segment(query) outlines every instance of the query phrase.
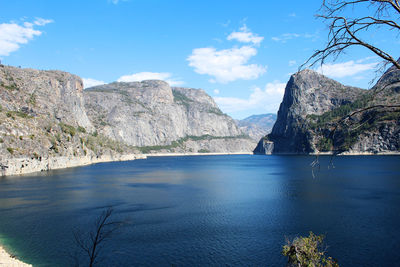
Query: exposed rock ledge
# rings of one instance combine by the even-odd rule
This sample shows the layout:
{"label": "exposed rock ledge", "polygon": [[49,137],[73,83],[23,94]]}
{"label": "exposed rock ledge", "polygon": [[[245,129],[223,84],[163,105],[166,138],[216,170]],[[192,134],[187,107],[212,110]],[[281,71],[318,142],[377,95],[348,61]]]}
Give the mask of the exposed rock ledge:
{"label": "exposed rock ledge", "polygon": [[25,263],[15,258],[10,255],[1,247],[0,248],[0,266],[11,267],[32,267],[32,265],[28,264]]}
{"label": "exposed rock ledge", "polygon": [[252,155],[254,152],[243,151],[241,152],[221,152],[199,153],[190,152],[178,153],[163,153],[141,154],[135,154],[115,155],[111,154],[98,157],[89,156],[83,157],[58,157],[35,159],[37,158],[17,158],[5,160],[6,161],[0,163],[0,176],[29,174],[30,173],[40,172],[58,169],[82,166],[98,163],[120,161],[129,161],[137,159],[145,159],[149,157],[178,156],[196,156],[219,155]]}
{"label": "exposed rock ledge", "polygon": [[103,155],[99,157],[88,156],[82,157],[62,157],[40,158],[19,158],[7,159],[0,164],[1,170],[0,176],[13,175],[19,175],[58,169],[81,166],[88,165],[96,163],[116,161],[125,161],[137,159],[142,159],[147,157],[143,155],[133,154],[118,155],[114,154],[109,154],[107,155]]}

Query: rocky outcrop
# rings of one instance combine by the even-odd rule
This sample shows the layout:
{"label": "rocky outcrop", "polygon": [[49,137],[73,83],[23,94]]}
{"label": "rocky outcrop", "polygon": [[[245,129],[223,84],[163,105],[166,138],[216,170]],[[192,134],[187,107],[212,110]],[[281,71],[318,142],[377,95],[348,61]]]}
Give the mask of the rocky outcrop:
{"label": "rocky outcrop", "polygon": [[389,103],[400,103],[398,93],[400,80],[397,71],[393,71],[388,75],[382,77],[374,88],[370,90],[364,90],[357,88],[345,86],[311,70],[305,70],[292,75],[286,87],[284,97],[278,112],[278,117],[271,133],[260,140],[254,152],[260,154],[271,153],[300,154],[317,153],[322,151],[340,153],[347,151],[347,153],[370,153],[395,152],[399,151],[399,112],[394,109],[376,108],[362,112],[356,113],[346,120],[341,119],[347,115],[357,110],[361,110],[366,107],[380,105],[384,106]]}
{"label": "rocky outcrop", "polygon": [[0,92],[0,104],[4,110],[22,112],[35,117],[44,116],[50,119],[55,119],[71,125],[83,127],[89,131],[93,130],[93,126],[87,117],[84,105],[83,92],[83,85],[82,81],[78,76],[59,71],[43,71],[32,69],[22,69],[9,66],[0,65],[0,85],[2,89]]}
{"label": "rocky outcrop", "polygon": [[[105,85],[93,87],[85,90],[85,97],[86,109],[91,120],[95,125],[99,133],[111,139],[128,144],[146,152],[166,151],[177,152],[196,152],[200,151],[219,152],[251,151],[256,143],[245,137],[232,118],[222,113],[212,98],[202,90],[186,88],[170,87],[166,82],[155,80],[127,83],[117,82]],[[233,138],[237,142],[231,142]]]}
{"label": "rocky outcrop", "polygon": [[116,161],[125,161],[139,159],[143,159],[147,157],[145,155],[137,154],[128,154],[109,153],[98,156],[59,156],[43,158],[37,158],[23,157],[7,159],[2,162],[0,168],[0,174],[4,176],[5,175],[28,174],[28,173],[39,172],[58,169],[74,167],[81,166],[98,163]]}
{"label": "rocky outcrop", "polygon": [[8,66],[0,65],[0,162],[10,159],[23,157],[38,158],[46,158],[56,156],[82,156],[91,154],[90,150],[86,148],[84,138],[95,129],[87,116],[84,104],[82,80],[74,75],[59,71],[42,71],[31,69],[22,69]]}
{"label": "rocky outcrop", "polygon": [[[304,70],[291,76],[289,81],[286,86],[282,103],[280,105],[276,122],[268,138],[264,138],[260,142],[274,142],[273,153],[310,153],[314,151],[311,135],[307,128],[306,119],[307,115],[320,115],[327,111],[344,104],[350,103],[363,93],[362,89],[344,86],[339,83],[311,70]],[[265,153],[261,148],[265,146],[259,144],[258,148],[254,151],[257,153]]]}
{"label": "rocky outcrop", "polygon": [[276,120],[276,114],[268,113],[270,114],[265,114],[253,115],[241,120],[236,121],[241,131],[242,131],[250,136],[253,140],[257,141],[264,136],[271,132],[273,126]]}

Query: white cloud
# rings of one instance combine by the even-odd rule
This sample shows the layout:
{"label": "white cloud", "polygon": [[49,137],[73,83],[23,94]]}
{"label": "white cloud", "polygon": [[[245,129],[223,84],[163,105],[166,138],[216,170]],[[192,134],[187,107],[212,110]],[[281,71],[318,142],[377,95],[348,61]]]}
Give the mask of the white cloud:
{"label": "white cloud", "polygon": [[35,19],[34,24],[39,26],[43,26],[50,23],[53,23],[54,21],[50,19],[36,18],[36,21]]}
{"label": "white cloud", "polygon": [[4,23],[0,24],[0,56],[9,56],[9,54],[19,49],[21,44],[26,44],[36,36],[40,36],[42,33],[41,31],[34,29],[34,26],[43,26],[54,21],[38,18],[32,23],[26,21],[23,25],[19,25],[15,23]]}
{"label": "white cloud", "polygon": [[172,74],[170,73],[166,73],[146,72],[139,72],[141,73],[136,73],[134,74],[121,76],[117,81],[120,82],[130,82],[148,80],[163,80],[167,82],[170,86],[178,86],[184,84],[184,82],[182,81],[177,80],[174,78],[172,78]]}
{"label": "white cloud", "polygon": [[364,59],[366,60],[360,60],[356,62],[352,60],[347,62],[332,64],[333,63],[328,63],[321,66],[317,69],[317,72],[319,72],[327,76],[335,78],[341,78],[355,75],[365,71],[371,70],[377,67],[378,63],[377,62],[369,63],[361,63],[368,59]]}
{"label": "white cloud", "polygon": [[256,45],[258,45],[263,41],[264,37],[258,36],[259,35],[253,33],[248,29],[246,25],[243,25],[238,32],[232,32],[227,38],[227,40],[236,40],[240,42],[247,43],[252,43]]}
{"label": "white cloud", "polygon": [[84,88],[86,89],[87,88],[99,85],[106,84],[106,82],[98,80],[97,80],[90,78],[82,78]]}
{"label": "white cloud", "polygon": [[214,89],[213,92],[216,96],[217,95],[221,92],[217,89]]}
{"label": "white cloud", "polygon": [[306,34],[290,33],[285,33],[278,36],[277,36],[270,38],[274,41],[278,42],[285,43],[289,40],[301,37],[304,38],[315,38],[316,36],[315,34],[311,34],[305,33]]}
{"label": "white cloud", "polygon": [[289,66],[293,66],[296,65],[297,61],[296,63],[296,60],[290,60],[288,63]]}
{"label": "white cloud", "polygon": [[209,81],[214,82],[226,83],[241,79],[248,80],[257,78],[266,71],[266,67],[255,64],[247,64],[250,58],[256,55],[257,51],[254,47],[248,46],[244,46],[239,48],[234,48],[222,50],[217,50],[214,48],[198,48],[193,50],[191,55],[187,59],[189,62],[189,66],[194,67],[195,71],[200,74],[206,74],[216,78]]}
{"label": "white cloud", "polygon": [[238,98],[232,97],[214,97],[215,101],[224,112],[235,112],[248,110],[255,109],[261,109],[267,112],[277,112],[277,111],[282,100],[286,84],[278,81],[274,81],[273,83],[267,83],[263,90],[257,87],[253,91],[247,99]]}

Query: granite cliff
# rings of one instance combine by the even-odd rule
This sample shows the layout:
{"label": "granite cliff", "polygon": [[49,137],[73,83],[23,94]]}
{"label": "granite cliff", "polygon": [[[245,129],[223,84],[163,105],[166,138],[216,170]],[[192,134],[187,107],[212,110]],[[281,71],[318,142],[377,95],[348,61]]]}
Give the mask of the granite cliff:
{"label": "granite cliff", "polygon": [[[399,152],[400,145],[400,134],[399,111],[395,107],[387,108],[387,104],[396,105],[400,104],[399,91],[399,71],[391,68],[378,82],[372,89],[368,90],[345,86],[316,72],[309,70],[304,70],[292,75],[286,87],[284,97],[279,109],[277,120],[270,134],[260,140],[254,152],[260,154],[280,153],[287,154],[305,154],[322,152],[339,153],[389,153]],[[378,108],[367,109],[376,105]]]}
{"label": "granite cliff", "polygon": [[78,76],[60,71],[44,71],[0,65],[0,175],[11,175],[88,164],[96,162],[133,159],[148,153],[192,152],[197,153],[215,152],[222,153],[250,152],[256,144],[244,135],[236,125],[232,118],[222,113],[212,99],[204,91],[184,88],[171,88],[167,83],[160,81],[146,81],[139,83],[113,83],[84,91],[82,81]]}
{"label": "granite cliff", "polygon": [[133,149],[124,144],[113,141],[97,134],[95,128],[87,115],[84,105],[83,88],[82,81],[78,76],[59,71],[42,71],[31,69],[22,69],[8,66],[0,65],[0,175],[24,173],[87,164],[100,161],[126,158],[125,153],[134,153]]}
{"label": "granite cliff", "polygon": [[152,152],[249,152],[255,147],[255,143],[246,136],[237,126],[232,118],[222,113],[212,98],[202,90],[186,88],[170,87],[165,81],[149,80],[148,81],[124,83],[118,82],[86,89],[84,93],[85,101],[85,107],[91,120],[99,133],[109,138],[132,146],[145,153]]}

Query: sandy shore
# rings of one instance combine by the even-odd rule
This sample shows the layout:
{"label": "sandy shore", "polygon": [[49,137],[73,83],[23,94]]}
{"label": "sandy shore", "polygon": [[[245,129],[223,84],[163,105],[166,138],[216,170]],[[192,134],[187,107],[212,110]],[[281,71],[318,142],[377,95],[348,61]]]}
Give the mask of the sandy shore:
{"label": "sandy shore", "polygon": [[0,246],[0,266],[3,267],[32,267],[32,265],[28,264],[25,263],[15,258],[10,255]]}

